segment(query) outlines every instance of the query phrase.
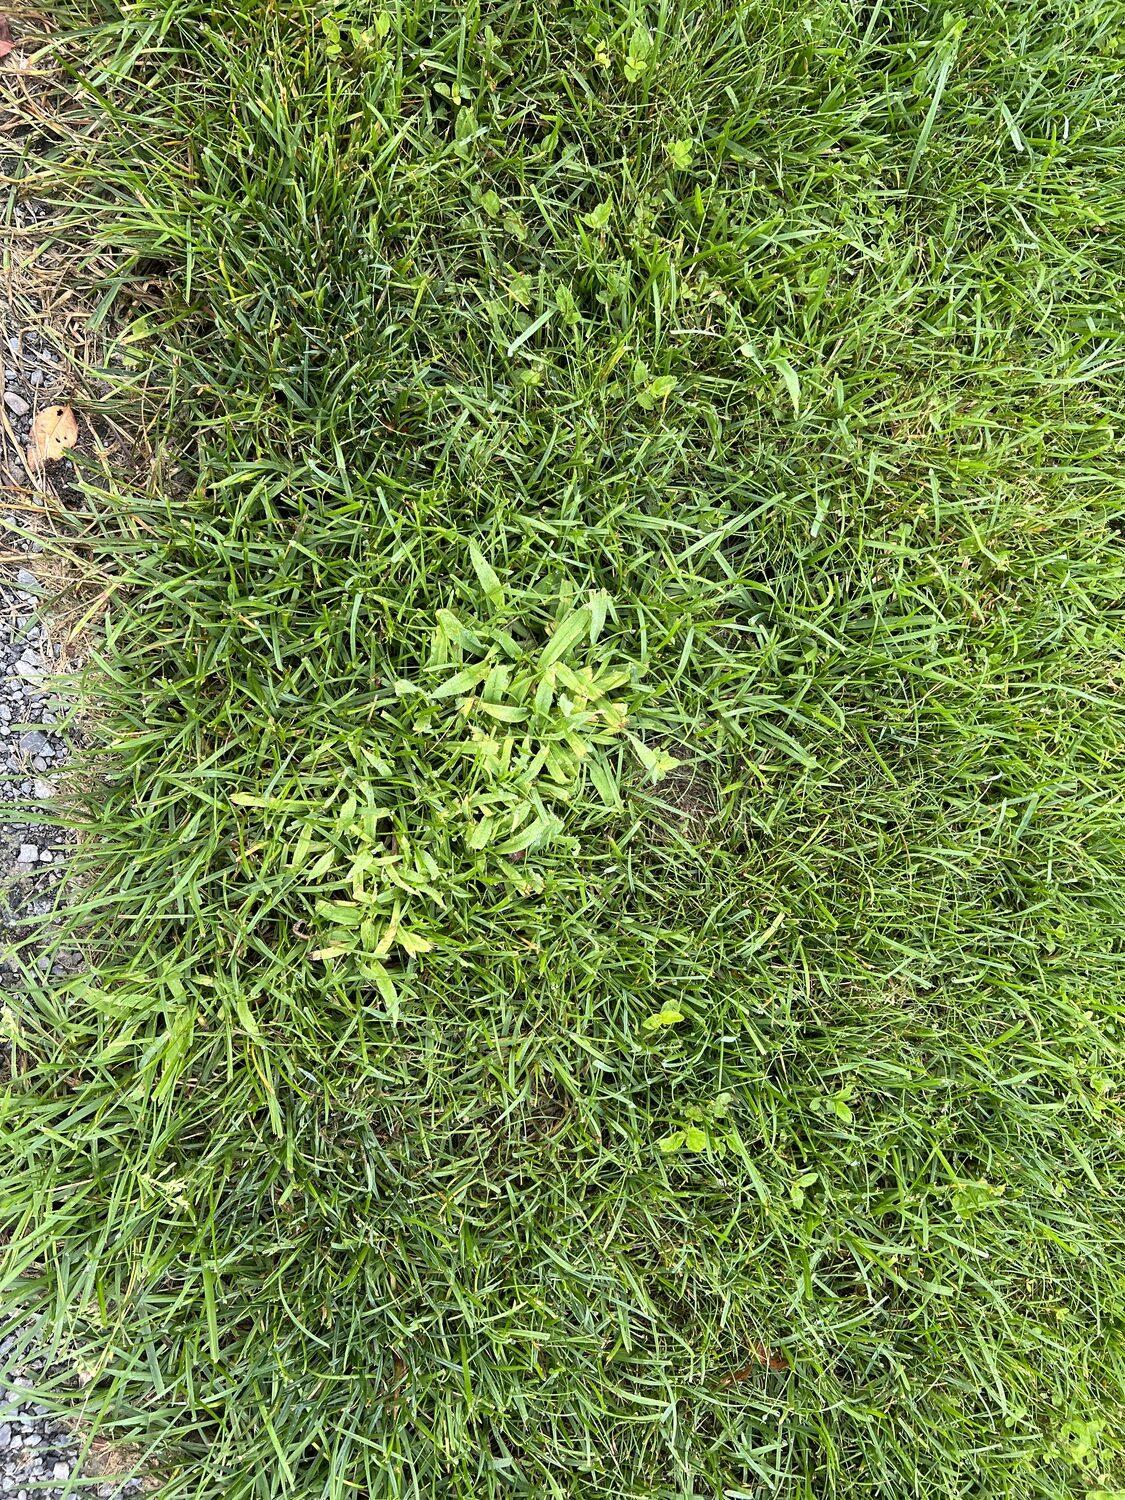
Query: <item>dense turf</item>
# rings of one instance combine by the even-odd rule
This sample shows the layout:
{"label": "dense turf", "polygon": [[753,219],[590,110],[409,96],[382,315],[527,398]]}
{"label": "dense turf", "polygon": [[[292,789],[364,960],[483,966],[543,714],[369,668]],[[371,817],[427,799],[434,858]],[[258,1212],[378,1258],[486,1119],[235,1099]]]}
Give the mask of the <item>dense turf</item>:
{"label": "dense turf", "polygon": [[1114,3],[886,4],[443,5],[152,0],[113,12],[67,47],[85,101],[58,153],[61,198],[117,257],[116,313],[132,313],[166,459],[149,489],[101,497],[121,573],[94,679],[107,732],[72,923],[93,927],[96,967],[9,1015],[17,1043],[3,1117],[8,1299],[39,1310],[40,1331],[79,1351],[87,1421],[160,1450],[177,1497],[978,1497],[1113,1494],[1125,1481],[1122,1137],[1125,668],[1121,338],[1125,308],[1125,6]]}

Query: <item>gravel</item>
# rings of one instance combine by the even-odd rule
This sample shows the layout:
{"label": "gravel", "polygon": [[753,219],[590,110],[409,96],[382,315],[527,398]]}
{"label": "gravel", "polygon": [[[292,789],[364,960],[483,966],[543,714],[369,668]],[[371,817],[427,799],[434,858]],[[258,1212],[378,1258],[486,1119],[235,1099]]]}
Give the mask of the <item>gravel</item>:
{"label": "gravel", "polygon": [[[68,745],[52,723],[62,705],[42,677],[56,666],[56,652],[32,615],[28,591],[39,583],[29,568],[13,579],[0,578],[0,801],[47,805],[57,791],[57,777],[36,771],[37,764],[54,771],[66,762]],[[39,1364],[20,1355],[17,1341],[10,1337],[0,1342],[0,1496],[58,1500],[75,1467],[78,1437],[40,1405],[24,1399],[23,1388],[34,1383]],[[62,869],[64,849],[59,832],[34,822],[0,823],[0,920],[8,937],[18,934],[24,918],[51,910]],[[5,552],[22,545],[9,529],[16,518],[0,510]],[[11,989],[19,982],[16,969],[7,959],[0,959],[0,986]],[[106,1496],[120,1491],[120,1486],[97,1486]],[[34,680],[19,667],[34,668]]]}
{"label": "gravel", "polygon": [[[33,421],[40,409],[73,398],[67,360],[45,328],[50,310],[37,294],[37,276],[49,291],[60,279],[61,265],[49,242],[35,241],[53,214],[49,206],[23,196],[11,205],[4,253],[21,273],[0,284],[0,551],[7,555],[0,565],[0,803],[28,807],[18,821],[0,821],[0,997],[19,986],[18,968],[2,955],[10,939],[25,934],[27,918],[48,915],[55,906],[69,840],[36,818],[36,811],[50,807],[68,756],[68,741],[59,728],[66,708],[51,680],[54,672],[79,668],[81,661],[62,662],[41,605],[57,589],[57,573],[46,576],[41,559],[42,544],[18,535],[34,526],[36,475],[28,472],[25,454]],[[46,1372],[27,1331],[0,1339],[0,1500],[58,1500],[77,1493],[107,1499],[137,1495],[149,1485],[110,1475],[126,1466],[123,1456],[99,1440],[77,1472],[82,1444],[78,1430],[29,1397]],[[28,120],[6,106],[2,75],[12,58],[0,66],[0,175],[16,175]],[[67,504],[82,504],[67,480],[68,465],[58,464],[50,480]],[[78,953],[62,952],[53,957],[51,973],[58,977],[82,967]],[[0,1089],[6,1085],[9,1063],[0,1040]],[[50,109],[49,91],[36,96],[39,107]],[[50,1372],[55,1379],[68,1373],[65,1367]],[[73,331],[74,307],[65,312]]]}
{"label": "gravel", "polygon": [[[5,1390],[0,1397],[0,1493],[17,1497],[23,1492],[37,1497],[60,1496],[75,1469],[79,1444],[76,1435],[34,1403],[23,1402],[17,1390]],[[0,1368],[2,1368],[4,1344],[0,1344]]]}
{"label": "gravel", "polygon": [[[58,727],[66,706],[50,679],[60,667],[76,668],[80,661],[62,663],[46,619],[38,613],[52,589],[36,570],[39,544],[20,537],[15,528],[28,529],[30,485],[19,451],[5,430],[0,457],[0,551],[24,553],[26,564],[13,571],[10,562],[0,567],[0,803],[29,805],[25,820],[0,822],[0,922],[5,940],[21,935],[26,919],[52,911],[65,862],[67,840],[62,833],[35,820],[35,810],[49,808],[68,756],[68,742]],[[139,1481],[105,1478],[104,1454],[91,1456],[81,1477],[75,1473],[82,1444],[76,1431],[26,1395],[43,1371],[43,1362],[24,1349],[25,1339],[0,1339],[0,1500],[62,1500],[66,1494],[96,1495],[102,1500],[140,1494]],[[4,375],[3,413],[19,444],[25,444],[36,410],[63,394],[61,361],[39,334],[22,327],[14,311],[0,300],[0,335],[9,353]],[[14,964],[0,955],[0,990],[16,988],[20,978]],[[51,973],[58,976],[81,967],[77,953],[60,953],[53,960]],[[0,1087],[6,1078],[7,1061],[0,1043]]]}
{"label": "gravel", "polygon": [[[58,792],[59,772],[67,760],[68,743],[55,724],[64,706],[46,676],[59,666],[57,649],[32,612],[28,594],[39,582],[29,568],[13,580],[0,577],[0,802],[30,803],[44,809]],[[96,1495],[102,1500],[138,1495],[143,1487],[138,1481],[99,1480],[96,1461],[87,1466],[80,1491],[67,1487],[77,1466],[79,1435],[41,1405],[26,1399],[26,1388],[34,1386],[43,1362],[23,1352],[15,1337],[0,1340],[0,1500],[62,1500],[64,1494]],[[65,861],[66,840],[60,831],[35,822],[0,822],[0,921],[8,938],[19,934],[25,917],[42,915],[52,910]],[[79,955],[63,952],[53,959],[52,974],[60,975],[80,967]],[[0,988],[16,988],[18,971],[7,959],[0,958]],[[5,552],[24,545],[8,530],[15,517],[0,510]],[[0,1047],[0,1080],[4,1077],[6,1061]]]}

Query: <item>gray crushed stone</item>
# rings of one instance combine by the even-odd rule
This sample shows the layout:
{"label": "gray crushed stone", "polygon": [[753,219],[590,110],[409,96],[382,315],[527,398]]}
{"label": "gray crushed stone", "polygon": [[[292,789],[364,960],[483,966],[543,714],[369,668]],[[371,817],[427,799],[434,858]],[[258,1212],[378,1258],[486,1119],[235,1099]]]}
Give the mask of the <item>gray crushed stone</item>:
{"label": "gray crushed stone", "polygon": [[[58,787],[57,771],[66,763],[68,746],[55,727],[62,703],[45,679],[58,658],[35,619],[32,574],[28,568],[16,580],[0,577],[0,802],[48,806]],[[45,1497],[60,1500],[76,1467],[79,1439],[44,1408],[24,1396],[41,1367],[35,1359],[25,1365],[14,1336],[0,1341],[0,1495],[17,1500]],[[63,867],[66,846],[59,834],[38,822],[6,821],[0,824],[0,917],[5,939],[18,936],[24,919],[52,910]],[[6,957],[0,960],[0,986],[11,989],[19,984],[18,968]],[[16,518],[0,511],[6,552],[20,545],[9,530]],[[58,973],[77,963],[76,955],[63,956],[54,964]],[[15,670],[21,662],[36,668],[36,681]]]}
{"label": "gray crushed stone", "polygon": [[[44,916],[54,909],[64,869],[68,838],[34,818],[36,810],[50,808],[71,748],[59,727],[66,705],[50,678],[61,666],[80,668],[81,659],[60,663],[58,650],[37,610],[41,590],[34,569],[35,543],[19,539],[10,529],[16,522],[15,513],[3,511],[0,490],[0,544],[5,552],[26,548],[29,565],[13,577],[11,567],[0,568],[0,803],[28,805],[27,820],[0,820],[0,954],[23,931],[26,918]],[[99,1481],[94,1473],[79,1473],[80,1436],[44,1407],[27,1397],[43,1370],[43,1361],[28,1355],[14,1335],[0,1340],[0,1500],[61,1500],[76,1493],[114,1500],[142,1493],[142,1485],[136,1480]],[[60,952],[52,959],[51,974],[58,977],[77,971],[82,961],[76,952]],[[20,971],[8,957],[0,957],[0,990],[19,988]],[[0,1043],[0,1079],[4,1077],[6,1060]]]}
{"label": "gray crushed stone", "polygon": [[[46,914],[53,908],[65,860],[65,838],[33,818],[36,808],[47,808],[58,789],[58,774],[67,761],[68,744],[56,725],[65,704],[51,686],[49,674],[58,666],[58,655],[36,615],[38,580],[31,566],[12,577],[8,567],[0,578],[0,803],[30,804],[27,821],[0,821],[0,926],[4,928],[2,949],[20,933],[25,918]],[[0,1496],[18,1500],[61,1500],[74,1474],[79,1450],[78,1437],[42,1406],[26,1398],[27,1388],[35,1385],[42,1362],[27,1359],[14,1336],[0,1341]],[[0,498],[0,527],[4,552],[25,548],[31,561],[36,544],[19,540],[11,530],[17,515],[3,511]],[[19,970],[9,958],[0,958],[0,987],[11,990],[20,984]],[[54,960],[53,972],[61,974],[78,966],[76,954],[63,954]],[[126,1493],[120,1485],[96,1485],[95,1493],[106,1497]]]}
{"label": "gray crushed stone", "polygon": [[[8,1388],[0,1382],[0,1493],[16,1500],[30,1500],[44,1496],[60,1496],[77,1468],[78,1438],[37,1405],[23,1400],[19,1390]],[[7,1362],[13,1340],[0,1341],[0,1372]]]}
{"label": "gray crushed stone", "polygon": [[[36,571],[41,544],[18,535],[14,528],[28,529],[29,512],[18,508],[29,496],[30,485],[22,454],[34,416],[42,407],[67,395],[64,360],[43,335],[26,327],[15,309],[5,304],[0,289],[0,359],[4,360],[2,397],[5,430],[0,448],[0,552],[26,554],[25,565],[0,564],[0,804],[27,806],[24,816],[0,815],[0,953],[20,935],[27,918],[45,916],[55,907],[69,840],[34,817],[56,797],[70,747],[60,727],[67,706],[51,680],[55,672],[80,668],[81,660],[62,661],[41,608],[48,591]],[[113,1500],[142,1493],[140,1481],[100,1478],[95,1460],[79,1472],[80,1434],[28,1396],[43,1373],[43,1363],[25,1350],[26,1339],[0,1338],[0,1500],[60,1500],[78,1494]],[[8,957],[0,956],[0,993],[20,986],[19,969]],[[51,973],[60,977],[81,967],[78,954],[63,952],[52,959]],[[5,1077],[7,1060],[0,1042],[0,1084]]]}
{"label": "gray crushed stone", "polygon": [[[67,706],[52,679],[56,672],[81,668],[81,660],[62,662],[43,607],[51,591],[42,573],[41,544],[17,533],[32,529],[37,475],[28,470],[25,453],[35,415],[45,407],[71,399],[74,387],[62,346],[43,328],[51,316],[37,295],[35,274],[17,278],[19,292],[10,296],[12,277],[0,282],[0,550],[5,556],[0,565],[0,804],[20,806],[18,814],[0,812],[0,999],[21,985],[20,969],[5,955],[11,942],[27,933],[27,918],[47,916],[56,906],[69,840],[35,816],[55,799],[71,746],[61,729]],[[0,1339],[0,1500],[63,1500],[76,1494],[114,1500],[139,1494],[152,1485],[109,1475],[122,1466],[103,1442],[79,1465],[84,1443],[75,1427],[31,1397],[50,1373],[55,1389],[70,1373],[37,1357],[30,1329]],[[12,263],[32,265],[41,249],[35,238],[55,212],[44,203],[25,196],[8,203],[5,228],[16,232],[3,248]],[[7,107],[4,75],[11,57],[0,65],[0,174],[11,180],[20,172],[19,146],[27,144],[28,120]],[[81,498],[68,484],[69,465],[58,464],[50,482],[68,504],[82,505]],[[77,952],[55,954],[49,972],[60,978],[82,966]],[[0,1037],[0,1088],[8,1081],[8,1059]],[[41,92],[37,103],[49,107],[50,92]]]}

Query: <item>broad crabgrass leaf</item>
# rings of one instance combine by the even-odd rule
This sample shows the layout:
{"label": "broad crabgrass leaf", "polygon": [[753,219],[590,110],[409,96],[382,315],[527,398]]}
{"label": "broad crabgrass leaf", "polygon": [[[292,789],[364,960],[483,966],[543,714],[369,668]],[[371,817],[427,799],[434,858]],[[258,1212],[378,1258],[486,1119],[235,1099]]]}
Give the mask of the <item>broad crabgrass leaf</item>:
{"label": "broad crabgrass leaf", "polygon": [[486,816],[470,826],[469,830],[465,837],[466,844],[470,849],[478,851],[484,849],[493,841],[497,827],[497,820],[490,816]]}
{"label": "broad crabgrass leaf", "polygon": [[773,364],[780,374],[793,406],[794,415],[799,415],[801,400],[801,389],[798,374],[788,359],[781,357],[776,357]]}
{"label": "broad crabgrass leaf", "polygon": [[552,778],[561,785],[569,785],[576,777],[580,768],[580,762],[572,752],[557,742],[550,742],[544,748],[546,767]]}
{"label": "broad crabgrass leaf", "polygon": [[539,670],[544,670],[572,651],[581,642],[587,640],[592,624],[592,609],[588,606],[582,606],[572,612],[557,625],[548,643],[539,656],[537,664]]}
{"label": "broad crabgrass leaf", "polygon": [[475,542],[470,541],[470,556],[473,568],[482,590],[489,602],[498,607],[502,607],[505,599],[504,590],[499,577]]}
{"label": "broad crabgrass leaf", "polygon": [[596,758],[589,758],[586,763],[587,774],[602,803],[607,809],[618,810],[622,804],[620,789],[609,765],[603,760]]}
{"label": "broad crabgrass leaf", "polygon": [[320,879],[330,871],[334,869],[339,862],[340,856],[335,848],[330,847],[320,856],[309,872],[309,879],[313,881]]}
{"label": "broad crabgrass leaf", "polygon": [[262,1041],[262,1034],[258,1024],[251,1011],[247,998],[241,990],[236,988],[232,991],[236,1012],[246,1032],[256,1041]]}
{"label": "broad crabgrass leaf", "polygon": [[548,843],[561,829],[562,825],[559,819],[549,814],[544,814],[514,836],[497,845],[494,851],[499,856],[511,856]]}
{"label": "broad crabgrass leaf", "polygon": [[388,969],[376,959],[368,955],[357,960],[357,970],[364,977],[373,982],[392,1017],[397,1016],[400,1000],[399,992]]}
{"label": "broad crabgrass leaf", "polygon": [[290,856],[289,867],[295,871],[299,871],[303,869],[313,846],[317,830],[316,824],[310,821],[301,828],[297,841]]}
{"label": "broad crabgrass leaf", "polygon": [[681,763],[679,760],[663,749],[650,747],[635,735],[630,733],[626,736],[637,758],[653,782],[657,782]]}
{"label": "broad crabgrass leaf", "polygon": [[486,662],[462,669],[430,690],[430,696],[435,699],[443,699],[462,695],[485,682],[491,668],[491,663]]}
{"label": "broad crabgrass leaf", "polygon": [[412,956],[429,952],[434,948],[434,942],[415,931],[400,926],[397,931],[395,940],[402,949]]}
{"label": "broad crabgrass leaf", "polygon": [[469,650],[481,650],[481,643],[475,632],[463,623],[455,613],[446,608],[437,610],[436,619],[439,632],[448,642]]}
{"label": "broad crabgrass leaf", "polygon": [[475,700],[475,709],[498,721],[516,723],[524,721],[528,716],[527,710],[515,705],[508,704],[490,703],[482,698]]}
{"label": "broad crabgrass leaf", "polygon": [[354,951],[354,945],[349,943],[339,943],[315,949],[308,955],[314,960],[322,962],[329,962],[339,957],[347,956]]}
{"label": "broad crabgrass leaf", "polygon": [[544,717],[549,714],[553,704],[556,684],[555,670],[549,666],[540,678],[536,688],[533,700],[533,709],[537,715]]}
{"label": "broad crabgrass leaf", "polygon": [[[590,621],[590,645],[596,644],[602,633],[612,601],[611,595],[604,589],[598,589],[591,592],[589,597]],[[621,681],[628,681],[628,672],[626,671]],[[611,689],[602,687],[603,692]]]}

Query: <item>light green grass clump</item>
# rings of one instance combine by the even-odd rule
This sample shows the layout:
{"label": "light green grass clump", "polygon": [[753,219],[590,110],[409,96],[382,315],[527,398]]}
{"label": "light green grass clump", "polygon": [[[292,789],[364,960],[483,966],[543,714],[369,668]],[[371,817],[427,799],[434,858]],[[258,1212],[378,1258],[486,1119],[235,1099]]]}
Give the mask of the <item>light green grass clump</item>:
{"label": "light green grass clump", "polygon": [[107,4],[98,25],[67,45],[84,100],[58,153],[61,195],[117,260],[116,306],[142,319],[147,414],[170,456],[152,487],[99,497],[120,587],[92,682],[107,728],[71,921],[93,930],[92,970],[20,1003],[4,1119],[8,1294],[84,1364],[86,1420],[161,1452],[173,1496],[305,1497],[1105,1497],[1125,1486],[1122,1161],[1125,547],[1122,542],[1125,10],[1119,3],[717,5],[252,3]]}

